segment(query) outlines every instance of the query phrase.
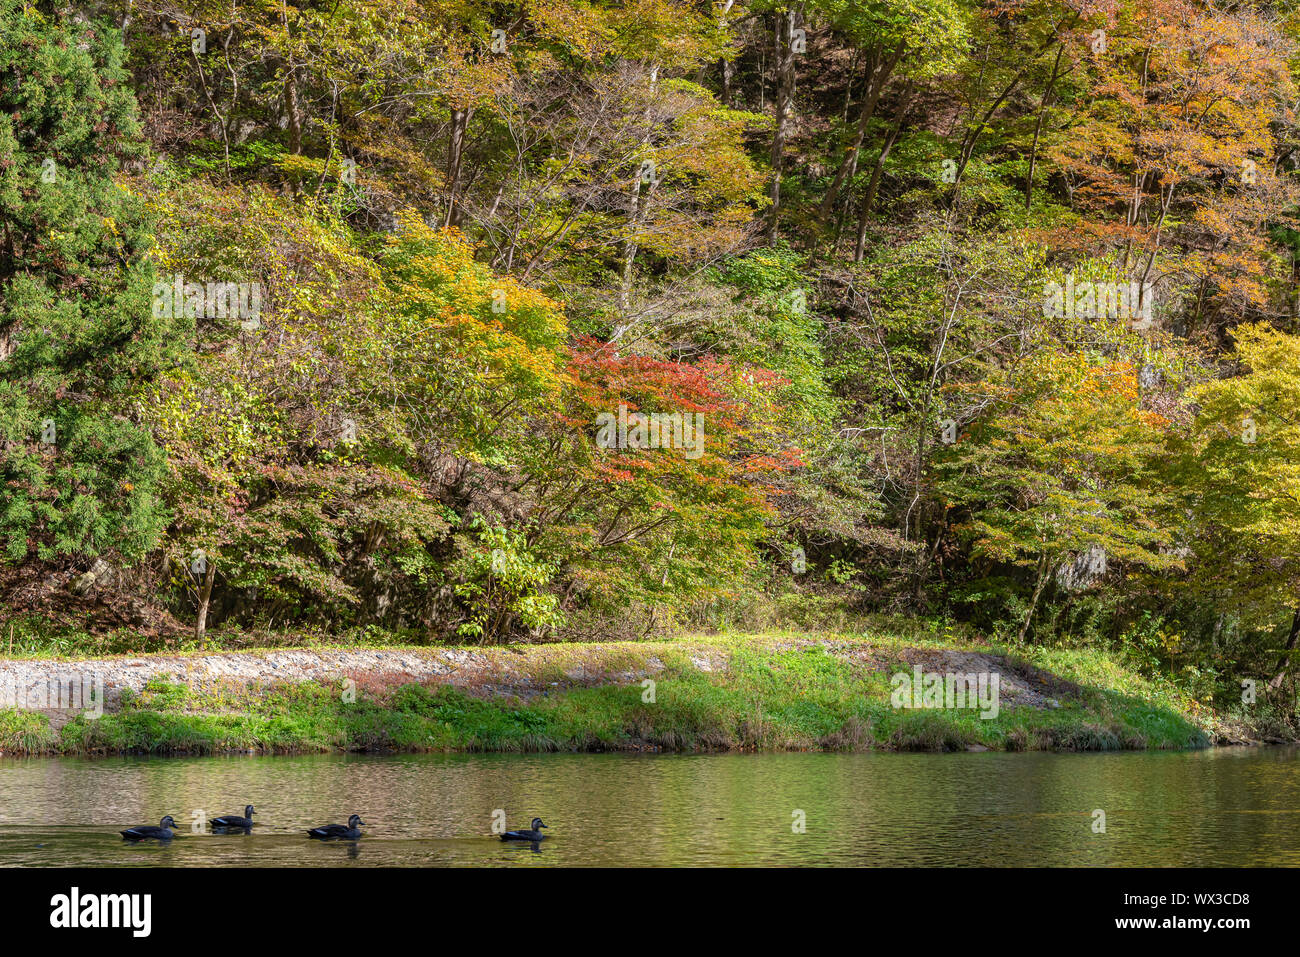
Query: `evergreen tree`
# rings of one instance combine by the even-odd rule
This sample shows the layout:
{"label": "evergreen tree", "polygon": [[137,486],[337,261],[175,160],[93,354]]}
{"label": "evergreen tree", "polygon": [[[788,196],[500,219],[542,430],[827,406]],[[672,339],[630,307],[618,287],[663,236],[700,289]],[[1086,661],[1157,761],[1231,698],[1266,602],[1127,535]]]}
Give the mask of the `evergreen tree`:
{"label": "evergreen tree", "polygon": [[11,562],[34,556],[46,560],[111,553],[129,559],[152,546],[166,521],[155,488],[163,470],[163,457],[146,430],[133,420],[132,395],[160,369],[182,362],[189,333],[184,319],[154,319],[150,300],[155,271],[148,257],[152,242],[144,201],[115,182],[124,161],[143,155],[134,97],[129,88],[120,34],[106,25],[49,14],[15,0],[0,0],[0,553]]}

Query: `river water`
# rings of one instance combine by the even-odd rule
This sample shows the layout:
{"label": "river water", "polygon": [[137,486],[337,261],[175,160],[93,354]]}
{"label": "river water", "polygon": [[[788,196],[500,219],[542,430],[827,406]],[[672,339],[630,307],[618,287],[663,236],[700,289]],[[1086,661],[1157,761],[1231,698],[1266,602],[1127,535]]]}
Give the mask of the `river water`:
{"label": "river water", "polygon": [[[913,865],[974,866],[1153,865],[1300,866],[1300,752],[1293,748],[1232,748],[1192,752],[1089,754],[1015,753],[902,754],[538,755],[433,755],[174,758],[0,759],[0,866],[398,866]],[[208,817],[241,812],[247,803],[256,805],[258,824],[250,834],[191,833],[197,811]],[[169,844],[127,844],[116,833],[123,827],[157,822],[165,813],[176,818],[182,833]],[[344,821],[355,811],[368,822],[360,841],[323,843],[306,838],[305,827]],[[545,819],[550,837],[539,845],[507,845],[492,835],[501,811],[511,828],[526,827],[533,815]]]}

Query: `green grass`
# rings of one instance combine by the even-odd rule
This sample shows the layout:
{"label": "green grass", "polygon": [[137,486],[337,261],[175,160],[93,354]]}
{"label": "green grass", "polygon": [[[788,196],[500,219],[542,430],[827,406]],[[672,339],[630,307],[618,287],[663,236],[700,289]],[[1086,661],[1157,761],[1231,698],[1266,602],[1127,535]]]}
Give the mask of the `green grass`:
{"label": "green grass", "polygon": [[61,749],[60,735],[51,729],[48,718],[41,714],[10,709],[0,709],[0,752],[27,754],[45,753]]}
{"label": "green grass", "polygon": [[[362,688],[353,701],[344,701],[340,687],[311,682],[250,689],[199,690],[155,680],[138,695],[124,694],[122,709],[93,720],[81,715],[55,733],[41,715],[0,712],[0,751],[36,753],[209,753],[253,749],[269,752],[349,750],[516,751],[647,749],[682,750],[960,750],[974,745],[994,749],[1105,750],[1119,748],[1184,748],[1208,745],[1216,718],[1176,690],[1127,671],[1100,651],[1021,650],[1018,658],[1078,687],[1053,710],[1003,707],[995,719],[983,719],[976,710],[898,710],[890,706],[889,673],[832,652],[803,634],[735,635],[618,645],[552,645],[531,649],[522,664],[536,688],[558,687],[528,699],[473,694],[445,685]],[[905,647],[945,647],[944,640],[875,636],[827,636],[835,644],[868,648],[889,662]],[[644,671],[651,657],[664,665],[654,676],[653,701],[639,679],[579,687],[565,677],[579,663],[603,674]],[[690,659],[703,655],[730,663],[716,672],[699,671]],[[1000,653],[997,648],[961,643],[961,650]]]}

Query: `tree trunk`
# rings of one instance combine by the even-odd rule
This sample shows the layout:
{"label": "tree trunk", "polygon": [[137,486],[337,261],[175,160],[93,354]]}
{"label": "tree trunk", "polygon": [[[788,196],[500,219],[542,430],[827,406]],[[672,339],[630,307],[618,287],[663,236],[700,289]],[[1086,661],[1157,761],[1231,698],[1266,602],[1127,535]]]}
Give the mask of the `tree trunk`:
{"label": "tree trunk", "polygon": [[[731,60],[725,57],[720,57],[718,62],[720,74],[720,104],[726,108],[731,108],[733,99],[732,81],[734,68]],[[720,15],[719,25],[725,31],[729,27],[727,16],[734,4],[734,0],[725,0]]]}
{"label": "tree trunk", "polygon": [[1061,46],[1058,50],[1051,75],[1041,99],[1031,147],[1029,167],[1025,195],[1025,211],[1029,212],[1032,204],[1033,180],[1036,167],[1037,151],[1044,122],[1046,109],[1050,101],[1054,86],[1059,74],[1060,65],[1065,46]]}
{"label": "tree trunk", "polygon": [[910,104],[913,82],[909,80],[900,103],[898,115],[890,134],[882,148],[872,172],[872,176],[861,206],[853,259],[854,263],[860,263],[864,257],[866,231],[870,213],[873,209],[883,175],[883,168],[890,152],[900,133]]}
{"label": "tree trunk", "polygon": [[864,92],[854,136],[820,205],[819,214],[823,219],[827,216],[846,181],[852,176],[865,135],[888,80],[903,53],[902,45],[887,55],[879,45],[870,51],[870,78]]}
{"label": "tree trunk", "polygon": [[[1133,249],[1134,241],[1132,228],[1137,224],[1142,203],[1143,186],[1149,174],[1142,170],[1142,143],[1143,129],[1139,121],[1133,137],[1133,155],[1137,168],[1134,173],[1134,190],[1125,221],[1130,228],[1124,251],[1121,267],[1121,273],[1127,273]],[[1137,101],[1146,103],[1150,60],[1150,47],[1144,53],[1140,96]]]}
{"label": "tree trunk", "polygon": [[1270,681],[1269,686],[1275,689],[1280,687],[1288,672],[1290,661],[1290,653],[1295,649],[1297,642],[1300,638],[1300,606],[1295,610],[1287,642],[1284,647],[1284,653],[1280,658],[1276,667],[1278,674]]}
{"label": "tree trunk", "polygon": [[[633,184],[629,200],[627,219],[629,235],[622,243],[620,275],[617,303],[620,314],[626,314],[629,309],[634,276],[634,262],[640,246],[634,236],[644,217],[644,211],[649,199],[649,192],[653,190],[653,184],[645,185],[639,175]],[[642,189],[646,191],[643,196]]]}
{"label": "tree trunk", "polygon": [[284,97],[288,126],[290,151],[296,155],[300,155],[302,151],[301,130],[301,122],[297,88],[294,68],[291,64],[287,69],[284,86]]}
{"label": "tree trunk", "polygon": [[1025,641],[1042,592],[1048,579],[1049,566],[1047,553],[1043,552],[1040,556],[1037,572],[1037,578],[1029,607],[1019,633],[1018,642],[1022,645]]}
{"label": "tree trunk", "polygon": [[797,10],[794,6],[786,12],[778,15],[775,42],[777,85],[775,97],[775,121],[771,152],[772,178],[769,195],[771,200],[767,236],[768,242],[775,242],[779,232],[780,192],[785,155],[785,144],[794,88],[794,53],[792,46]]}
{"label": "tree trunk", "polygon": [[[912,599],[915,606],[919,608],[922,599],[925,586],[943,541],[945,530],[945,524],[941,521],[936,529],[933,542],[928,544],[922,539],[922,547],[918,565],[914,570],[913,577]],[[918,522],[920,519],[920,513],[918,509]]]}
{"label": "tree trunk", "polygon": [[216,571],[216,562],[209,557],[203,582],[201,587],[195,627],[195,639],[201,649],[206,649],[205,637],[207,619]]}
{"label": "tree trunk", "polygon": [[[620,276],[617,305],[621,314],[626,314],[630,307],[630,299],[634,276],[634,264],[639,248],[636,233],[644,221],[651,197],[659,179],[659,171],[652,167],[650,183],[644,181],[642,171],[638,169],[631,187],[628,204],[628,235],[622,243]],[[647,103],[652,103],[657,93],[658,65],[649,69],[649,86]],[[643,148],[650,142],[648,132],[641,140]],[[645,114],[645,123],[649,123],[651,111],[648,105]]]}
{"label": "tree trunk", "polygon": [[451,116],[451,126],[449,134],[449,146],[447,179],[448,185],[447,213],[443,225],[454,226],[458,224],[459,216],[456,202],[461,173],[464,146],[468,124],[472,111],[468,109],[453,109]]}
{"label": "tree trunk", "polygon": [[[1060,31],[1055,33],[1041,44],[1025,64],[1014,76],[980,118],[969,127],[961,144],[953,188],[954,198],[966,168],[981,136],[989,126],[989,122],[1018,86],[1034,62],[1054,43],[1061,43],[1064,33]],[[1064,29],[1071,29],[1080,17],[1076,11]]]}

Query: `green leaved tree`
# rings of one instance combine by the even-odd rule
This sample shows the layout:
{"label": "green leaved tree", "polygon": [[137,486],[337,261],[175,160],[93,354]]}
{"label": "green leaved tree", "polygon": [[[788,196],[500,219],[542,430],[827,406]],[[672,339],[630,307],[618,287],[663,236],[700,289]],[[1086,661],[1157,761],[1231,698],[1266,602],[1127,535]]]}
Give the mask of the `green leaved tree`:
{"label": "green leaved tree", "polygon": [[1223,606],[1239,609],[1256,621],[1271,622],[1280,617],[1290,617],[1289,631],[1272,683],[1280,684],[1288,669],[1288,659],[1300,641],[1300,411],[1300,337],[1283,334],[1260,322],[1235,329],[1236,356],[1245,374],[1209,381],[1191,393],[1200,410],[1194,428],[1189,470],[1183,479],[1187,510],[1194,522],[1190,545],[1198,554],[1196,588]]}
{"label": "green leaved tree", "polygon": [[155,272],[149,258],[152,241],[143,200],[120,187],[113,178],[125,160],[142,155],[135,100],[128,86],[120,35],[108,25],[45,14],[16,0],[0,0],[0,561],[19,562],[32,557],[69,566],[78,558],[103,555],[128,561],[150,549],[166,522],[154,487],[162,473],[163,456],[137,418],[132,395],[160,369],[183,361],[188,333],[184,319],[157,320],[150,305]]}
{"label": "green leaved tree", "polygon": [[957,510],[975,556],[1031,569],[1032,592],[1019,631],[1019,641],[1026,639],[1041,597],[1057,567],[1096,548],[1123,567],[1157,570],[1181,566],[1181,560],[1170,547],[1170,533],[1162,521],[1169,503],[1155,473],[1163,448],[1164,418],[1141,407],[1135,368],[1126,361],[1100,361],[1087,355],[1046,355],[1025,360],[990,408],[937,464],[943,477],[937,486]]}

